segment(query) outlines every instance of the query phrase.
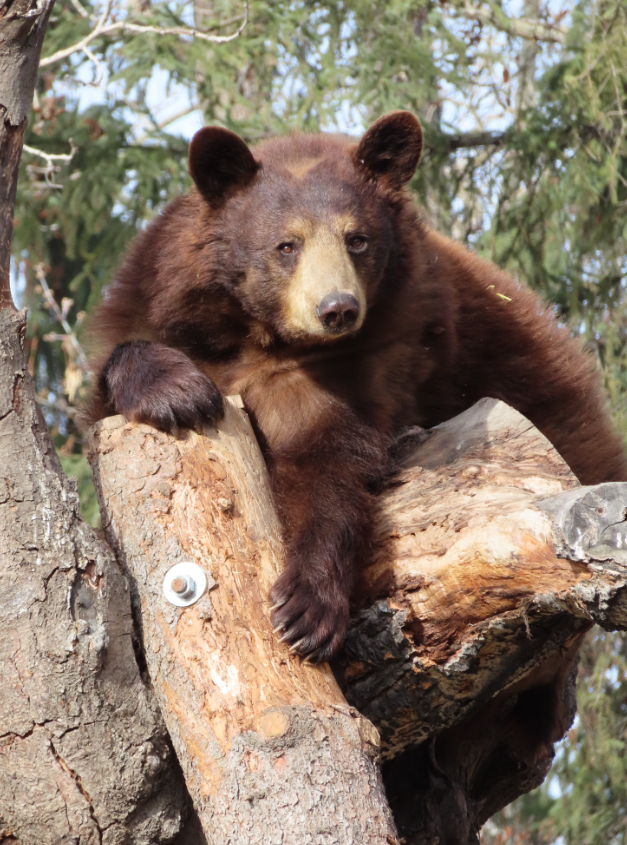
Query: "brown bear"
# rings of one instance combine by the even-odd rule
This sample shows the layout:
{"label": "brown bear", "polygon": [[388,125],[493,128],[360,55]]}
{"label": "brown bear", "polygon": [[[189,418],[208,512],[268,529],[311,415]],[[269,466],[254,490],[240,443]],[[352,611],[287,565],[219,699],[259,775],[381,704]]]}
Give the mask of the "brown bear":
{"label": "brown bear", "polygon": [[336,135],[295,135],[268,140],[251,150],[234,132],[210,126],[199,131],[191,142],[188,162],[195,189],[171,202],[132,245],[91,324],[100,346],[94,362],[98,380],[87,416],[89,423],[115,412],[170,432],[220,418],[224,394],[241,394],[266,456],[286,542],[286,567],[272,589],[272,621],[294,651],[314,661],[325,661],[341,647],[349,617],[349,599],[358,564],[367,554],[374,499],[373,486],[385,467],[389,437],[406,425],[435,426],[487,396],[502,399],[523,413],[548,437],[584,484],[627,479],[627,465],[621,441],[609,422],[596,366],[537,296],[501,270],[427,228],[406,186],[418,165],[422,144],[421,126],[411,114],[399,110],[376,121],[359,141]]}

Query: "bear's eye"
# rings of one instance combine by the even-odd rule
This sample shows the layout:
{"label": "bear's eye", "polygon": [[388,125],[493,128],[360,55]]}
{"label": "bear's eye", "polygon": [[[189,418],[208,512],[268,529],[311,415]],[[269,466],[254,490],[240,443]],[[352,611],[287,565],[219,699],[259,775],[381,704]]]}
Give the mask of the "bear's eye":
{"label": "bear's eye", "polygon": [[293,244],[289,242],[284,242],[278,245],[278,249],[280,253],[284,255],[288,255],[294,253],[295,249]]}
{"label": "bear's eye", "polygon": [[355,253],[359,253],[363,252],[367,249],[368,245],[368,237],[361,235],[351,235],[347,240],[347,247],[350,252]]}

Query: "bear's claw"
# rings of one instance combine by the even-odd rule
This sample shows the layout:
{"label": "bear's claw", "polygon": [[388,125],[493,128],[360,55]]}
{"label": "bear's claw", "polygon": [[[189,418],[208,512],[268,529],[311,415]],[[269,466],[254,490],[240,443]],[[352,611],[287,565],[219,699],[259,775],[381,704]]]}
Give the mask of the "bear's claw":
{"label": "bear's claw", "polygon": [[348,622],[348,599],[338,587],[331,582],[329,576],[320,577],[320,584],[310,583],[301,568],[288,566],[272,589],[271,596],[274,603],[271,616],[275,631],[281,634],[279,641],[287,644],[291,652],[299,655],[312,663],[325,662],[333,656],[342,645]]}

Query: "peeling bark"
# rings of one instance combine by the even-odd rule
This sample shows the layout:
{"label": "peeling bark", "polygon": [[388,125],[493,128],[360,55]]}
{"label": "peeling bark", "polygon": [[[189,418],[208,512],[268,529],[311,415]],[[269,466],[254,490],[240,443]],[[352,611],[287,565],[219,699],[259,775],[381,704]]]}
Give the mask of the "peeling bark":
{"label": "peeling bark", "polygon": [[[279,531],[262,460],[244,413],[231,404],[224,425],[176,439],[117,417],[101,422],[94,431],[93,458],[108,538],[130,572],[149,671],[208,840],[253,843],[275,841],[387,842],[395,837],[370,760],[379,755],[376,728],[380,731],[384,782],[400,835],[409,843],[475,843],[482,822],[515,797],[539,784],[550,769],[554,743],[567,731],[575,712],[574,680],[579,642],[595,620],[609,628],[624,627],[627,574],[624,546],[627,484],[582,488],[552,446],[526,419],[500,402],[485,399],[464,414],[430,432],[407,432],[396,445],[399,472],[382,494],[372,556],[364,570],[346,647],[333,666],[351,712],[326,668],[310,668],[288,655],[270,631],[266,597],[281,564]],[[180,560],[192,560],[209,572],[210,591],[194,606],[180,610],[167,604],[160,591],[165,572]]]}
{"label": "peeling bark", "polygon": [[[585,564],[562,557],[553,537],[553,521],[540,503],[567,490],[582,488],[550,443],[520,414],[497,400],[483,400],[467,412],[435,429],[400,462],[401,471],[381,497],[372,558],[365,570],[357,602],[361,619],[350,632],[344,654],[335,667],[350,702],[381,727],[384,758],[391,759],[408,745],[422,742],[437,730],[459,721],[500,690],[506,677],[510,683],[525,676],[553,647],[548,634],[536,634],[534,626],[549,618],[551,628],[561,621],[555,618],[556,593],[564,603],[567,590],[590,580],[591,574]],[[572,605],[564,622],[574,633],[589,626],[589,617]]]}
{"label": "peeling bark", "polygon": [[[94,473],[100,495],[106,535],[133,576],[135,605],[151,678],[208,841],[240,843],[396,843],[396,834],[378,772],[378,734],[371,724],[347,705],[328,667],[310,667],[291,655],[272,633],[268,611],[267,592],[280,571],[282,550],[278,523],[272,504],[266,470],[247,417],[229,401],[224,423],[201,436],[189,431],[176,440],[147,426],[132,426],[119,416],[96,425],[92,446]],[[169,567],[186,560],[197,562],[208,574],[210,592],[189,608],[175,608],[162,596],[162,584]]]}

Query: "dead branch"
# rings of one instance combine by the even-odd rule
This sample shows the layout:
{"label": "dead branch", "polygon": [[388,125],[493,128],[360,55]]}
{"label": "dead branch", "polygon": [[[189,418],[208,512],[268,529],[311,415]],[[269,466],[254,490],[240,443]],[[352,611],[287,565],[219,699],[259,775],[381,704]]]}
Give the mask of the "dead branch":
{"label": "dead branch", "polygon": [[[106,420],[96,426],[92,447],[96,485],[100,493],[105,532],[124,565],[133,573],[133,597],[150,675],[206,836],[209,842],[266,843],[280,834],[284,842],[317,841],[323,830],[336,841],[385,844],[397,841],[377,767],[378,735],[372,724],[347,705],[328,666],[310,667],[291,655],[272,632],[267,603],[268,590],[280,571],[282,556],[279,527],[272,503],[265,465],[245,413],[230,403],[223,424],[201,436],[190,432],[178,441],[147,426],[128,425],[122,416]],[[166,601],[161,588],[171,567],[185,561],[195,562],[207,573],[210,590],[196,603],[182,609]]]}
{"label": "dead branch", "polygon": [[[244,0],[244,12],[239,25],[231,35],[218,35],[203,31],[197,28],[184,26],[164,27],[140,24],[126,19],[115,21],[111,20],[113,0],[107,0],[100,16],[95,22],[93,29],[83,38],[74,44],[42,59],[39,64],[41,68],[49,66],[69,57],[75,53],[82,52],[96,65],[98,78],[93,84],[98,84],[102,77],[102,70],[98,60],[89,49],[89,45],[96,39],[124,33],[140,34],[153,34],[159,36],[175,36],[185,38],[192,38],[211,43],[218,44],[227,43],[234,40],[240,36],[248,24],[248,2]],[[232,18],[228,23],[234,23]]]}

